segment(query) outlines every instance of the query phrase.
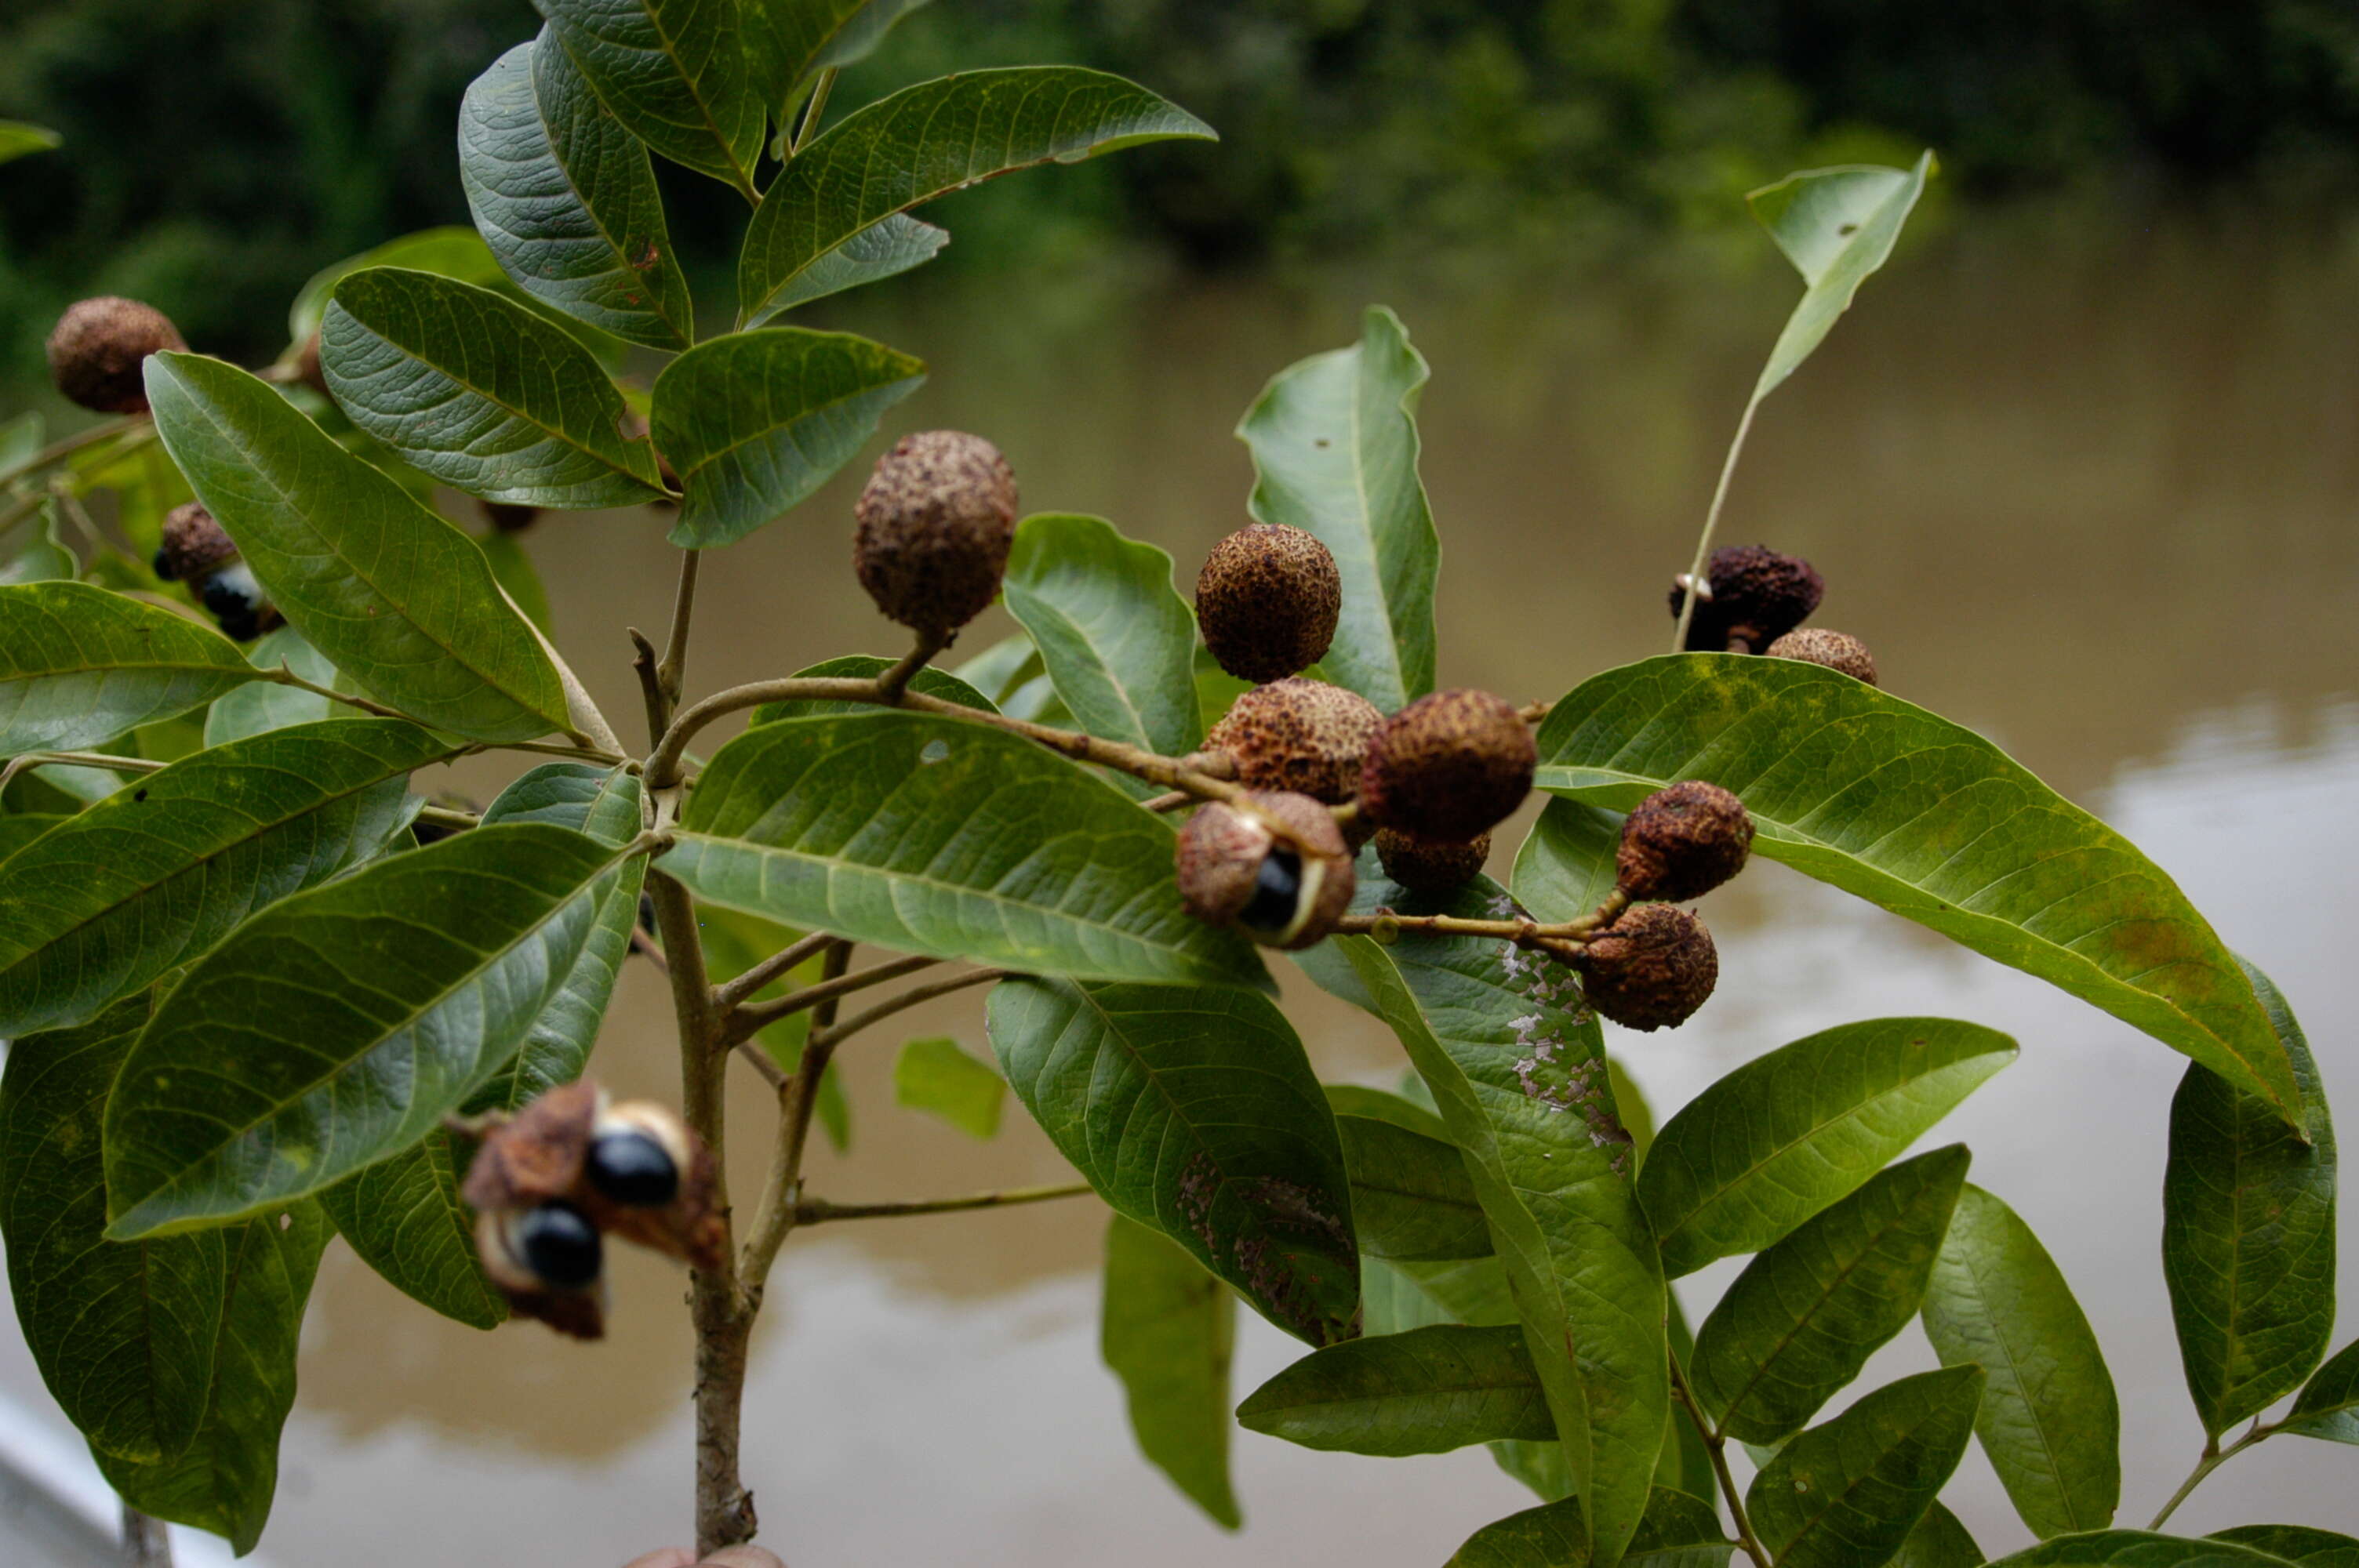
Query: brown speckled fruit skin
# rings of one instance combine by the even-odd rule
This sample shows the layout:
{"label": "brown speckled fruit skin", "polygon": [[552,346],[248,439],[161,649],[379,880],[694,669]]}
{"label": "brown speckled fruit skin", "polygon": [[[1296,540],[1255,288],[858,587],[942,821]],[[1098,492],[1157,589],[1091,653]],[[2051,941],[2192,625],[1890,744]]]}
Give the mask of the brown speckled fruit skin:
{"label": "brown speckled fruit skin", "polygon": [[1490,829],[1515,811],[1531,788],[1537,759],[1532,735],[1514,707],[1496,696],[1468,687],[1437,692],[1412,703],[1386,720],[1371,741],[1358,787],[1361,808],[1376,826],[1428,839],[1463,843]]}
{"label": "brown speckled fruit skin", "polygon": [[1201,571],[1196,589],[1196,614],[1207,646],[1223,669],[1241,679],[1265,684],[1299,674],[1324,655],[1336,631],[1341,603],[1340,574],[1331,553],[1314,535],[1288,525],[1256,524],[1228,535],[1214,545]]}
{"label": "brown speckled fruit skin", "polygon": [[1642,904],[1627,909],[1609,930],[1591,939],[1580,966],[1585,999],[1597,1012],[1625,1027],[1642,1032],[1679,1026],[1692,1015],[1711,995],[1718,978],[1716,950],[1708,931],[1694,914],[1669,904]]}
{"label": "brown speckled fruit skin", "polygon": [[110,414],[138,414],[150,409],[144,385],[143,361],[152,352],[186,350],[187,345],[170,320],[149,305],[119,297],[102,297],[77,301],[64,312],[47,341],[47,355],[56,386],[66,398],[85,408]]}
{"label": "brown speckled fruit skin", "polygon": [[1824,628],[1800,628],[1777,638],[1765,650],[1769,656],[1813,663],[1840,671],[1873,687],[1879,685],[1875,662],[1864,643],[1846,633]]}
{"label": "brown speckled fruit skin", "polygon": [[[1732,642],[1743,643],[1739,651],[1757,653],[1806,621],[1823,599],[1824,584],[1820,573],[1805,559],[1758,545],[1719,548],[1708,560],[1706,575],[1713,598],[1698,605],[1685,645],[1689,651],[1729,652]],[[1669,592],[1670,612],[1676,619],[1686,599],[1684,588],[1675,585]]]}
{"label": "brown speckled fruit skin", "polygon": [[1369,743],[1385,719],[1380,710],[1355,692],[1300,677],[1289,677],[1243,693],[1206,738],[1205,750],[1224,753],[1235,763],[1237,780],[1251,789],[1292,792],[1332,805],[1341,805],[1354,795]]}
{"label": "brown speckled fruit skin", "polygon": [[161,525],[159,556],[170,570],[170,579],[194,584],[238,556],[237,548],[214,517],[200,503],[190,502],[172,509]]}
{"label": "brown speckled fruit skin", "polygon": [[1646,798],[1625,822],[1617,854],[1618,884],[1632,902],[1690,900],[1702,895],[1734,877],[1745,866],[1756,829],[1749,814],[1734,795],[1718,785],[1693,780],[1672,784]]}
{"label": "brown speckled fruit skin", "polygon": [[861,583],[886,617],[930,636],[945,637],[987,608],[1000,590],[1016,518],[1019,499],[1011,468],[995,445],[980,437],[958,431],[927,431],[904,437],[880,461],[856,504],[855,568]]}
{"label": "brown speckled fruit skin", "polygon": [[[1175,854],[1178,884],[1188,913],[1209,925],[1234,925],[1251,901],[1262,861],[1271,849],[1281,845],[1299,856],[1307,871],[1317,861],[1323,871],[1312,913],[1283,948],[1299,951],[1324,938],[1348,909],[1356,885],[1352,855],[1327,806],[1298,793],[1262,792],[1245,795],[1233,803],[1211,803],[1198,809],[1181,828]],[[1247,932],[1256,941],[1277,946],[1257,932]]]}
{"label": "brown speckled fruit skin", "polygon": [[1374,836],[1377,853],[1386,876],[1402,887],[1419,892],[1442,892],[1459,888],[1482,872],[1493,844],[1487,832],[1466,843],[1429,841],[1383,828]]}

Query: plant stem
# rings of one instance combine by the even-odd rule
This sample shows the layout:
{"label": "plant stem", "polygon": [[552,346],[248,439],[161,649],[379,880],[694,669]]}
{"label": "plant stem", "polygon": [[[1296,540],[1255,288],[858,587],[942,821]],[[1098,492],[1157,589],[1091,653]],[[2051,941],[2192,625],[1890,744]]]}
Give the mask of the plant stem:
{"label": "plant stem", "polygon": [[1114,769],[1201,799],[1227,800],[1245,793],[1239,784],[1217,778],[1184,760],[1169,758],[1130,746],[976,709],[909,690],[888,698],[882,677],[875,679],[842,677],[793,677],[749,684],[718,693],[687,708],[675,719],[647,763],[649,787],[660,788],[674,784],[688,743],[699,730],[729,713],[773,702],[824,700],[867,702],[989,725],[1024,737],[1076,760]]}
{"label": "plant stem", "polygon": [[2220,1448],[2216,1435],[2209,1439],[2201,1456],[2190,1475],[2166,1502],[2147,1527],[2149,1531],[2159,1531],[2169,1518],[2203,1480],[2232,1457],[2270,1436],[2278,1429],[2275,1426],[2264,1426],[2257,1420],[2239,1439],[2223,1450]]}
{"label": "plant stem", "polygon": [[675,604],[665,652],[655,669],[656,683],[664,698],[667,719],[671,709],[676,707],[683,690],[688,643],[701,557],[700,550],[684,550],[676,592]]}
{"label": "plant stem", "polygon": [[1441,915],[1401,915],[1381,910],[1371,915],[1346,915],[1334,925],[1335,935],[1370,935],[1384,942],[1408,932],[1500,938],[1523,947],[1538,947],[1569,959],[1581,957],[1585,940],[1613,924],[1628,903],[1617,889],[1593,914],[1570,922],[1548,925],[1529,920],[1486,920]]}
{"label": "plant stem", "polygon": [[79,451],[121,434],[149,420],[147,415],[132,415],[103,421],[51,443],[31,456],[0,472],[0,487],[11,483],[22,477],[61,461]]}
{"label": "plant stem", "polygon": [[795,1217],[797,1226],[840,1220],[942,1214],[1028,1204],[1085,1195],[1093,1191],[1088,1183],[1071,1183],[1001,1190],[948,1198],[863,1204],[837,1204],[819,1199],[805,1200],[796,1205]]}
{"label": "plant stem", "polygon": [[457,830],[472,829],[481,825],[480,816],[469,812],[429,805],[420,809],[418,819]]}
{"label": "plant stem", "polygon": [[904,990],[837,1024],[815,1025],[807,1052],[815,1047],[832,1048],[873,1024],[924,1002],[975,986],[988,984],[1009,976],[1013,971],[1001,968],[983,968]]}
{"label": "plant stem", "polygon": [[143,1513],[125,1502],[121,1509],[123,1561],[133,1568],[172,1568],[173,1556],[167,1527],[164,1522]]}
{"label": "plant stem", "polygon": [[881,984],[937,964],[941,960],[921,956],[910,956],[872,967],[859,972],[829,979],[766,1002],[741,1005],[722,1019],[723,1038],[733,1043],[751,1036],[768,1024],[795,1012],[821,1006],[843,995]]}
{"label": "plant stem", "polygon": [[1675,1356],[1669,1359],[1671,1391],[1705,1443],[1720,1487],[1738,1533],[1739,1544],[1757,1568],[1770,1568],[1770,1556],[1756,1534],[1726,1460],[1724,1438],[1716,1435],[1701,1413]]}
{"label": "plant stem", "polygon": [[1761,398],[1757,392],[1749,397],[1724,460],[1698,543],[1680,616],[1676,623],[1672,653],[1684,649],[1690,626],[1701,596],[1700,588],[1708,587],[1707,567],[1712,545],[1734,471]]}
{"label": "plant stem", "polygon": [[[781,1091],[778,1135],[762,1203],[739,1270],[741,1290],[757,1307],[764,1296],[770,1270],[795,1222],[795,1201],[820,1085],[833,1051],[833,1043],[821,1038],[833,1023],[838,999],[832,996],[820,1003],[800,1061]],[[827,949],[821,985],[841,978],[848,968],[852,944],[836,938]]]}
{"label": "plant stem", "polygon": [[821,71],[813,87],[812,92],[787,150],[787,156],[790,157],[800,151],[811,136],[820,120],[837,73],[837,68],[830,67]]}
{"label": "plant stem", "polygon": [[725,1013],[826,948],[835,938],[827,933],[818,933],[801,939],[715,988],[713,999],[715,1006]]}
{"label": "plant stem", "polygon": [[167,764],[156,761],[94,752],[32,752],[19,754],[0,766],[0,790],[20,773],[40,766],[65,765],[104,768],[143,773],[157,771]]}
{"label": "plant stem", "polygon": [[659,741],[669,721],[670,705],[665,696],[657,672],[659,657],[651,642],[636,627],[625,627],[626,633],[635,647],[633,668],[640,682],[651,747]]}

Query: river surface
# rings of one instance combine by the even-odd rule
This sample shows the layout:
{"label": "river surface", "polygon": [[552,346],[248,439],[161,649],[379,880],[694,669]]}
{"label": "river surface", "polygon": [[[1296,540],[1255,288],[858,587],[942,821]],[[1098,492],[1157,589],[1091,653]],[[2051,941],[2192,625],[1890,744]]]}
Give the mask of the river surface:
{"label": "river surface", "polygon": [[[2138,842],[2291,998],[2332,1092],[2359,1106],[2359,994],[2350,957],[2359,881],[2359,228],[2278,214],[2091,207],[1958,215],[1906,249],[1811,363],[1767,405],[1732,499],[1724,537],[1804,552],[1831,583],[1821,621],[1867,639],[1892,690],[1976,728]],[[1441,679],[1535,699],[1669,643],[1662,590],[1687,556],[1729,428],[1795,289],[1789,274],[1693,262],[1574,276],[1351,276],[1220,282],[1093,275],[842,300],[825,319],[922,354],[936,373],[891,427],[962,426],[990,434],[1015,462],[1027,509],[1097,512],[1194,565],[1243,516],[1251,468],[1230,430],[1271,372],[1353,338],[1364,302],[1395,305],[1435,370],[1422,406],[1426,476],[1443,538]],[[1480,1524],[1532,1501],[1479,1451],[1406,1462],[1320,1454],[1239,1433],[1233,1458],[1246,1528],[1225,1537],[1137,1458],[1096,1342],[1094,1268],[1106,1214],[1093,1199],[976,1216],[842,1224],[802,1233],[787,1250],[756,1343],[745,1446],[766,1536],[798,1568],[912,1564],[1435,1565]],[[526,1324],[480,1335],[415,1309],[336,1246],[320,1274],[266,1558],[278,1565],[542,1564],[604,1568],[684,1534],[690,1470],[683,1280],[643,1255],[616,1261],[611,1338],[582,1348]],[[2058,1258],[2101,1336],[2124,1406],[2125,1524],[2143,1524],[2198,1456],[2158,1260],[2165,1114],[2184,1061],[2088,1006],[1770,864],[1759,864],[1704,905],[1723,956],[1719,994],[1676,1035],[1608,1037],[1661,1118],[1729,1066],[1819,1027],[1891,1013],[1954,1014],[2013,1032],[2024,1053],[1927,1140],[1972,1143],[1974,1178],[2015,1205]],[[853,587],[847,561],[853,476],[706,568],[690,683],[699,690],[900,643]],[[889,1034],[846,1050],[856,1130],[849,1157],[819,1154],[811,1189],[842,1200],[945,1195],[1071,1175],[1016,1107],[990,1144],[892,1106]],[[662,626],[673,573],[659,519],[622,514],[550,517],[527,537],[549,583],[560,639],[618,725],[639,710],[619,625]],[[2350,1450],[2283,1437],[2215,1475],[2174,1521],[2190,1534],[2259,1519],[2353,1528]],[[661,982],[637,963],[624,979],[594,1069],[618,1091],[677,1097]],[[1288,974],[1288,1000],[1323,1076],[1386,1084],[1404,1065],[1388,1033]],[[1951,1499],[1991,1555],[2028,1542],[1976,1449]],[[757,1190],[766,1099],[749,1076],[735,1087],[733,1184]],[[1245,1314],[1235,1382],[1240,1398],[1299,1348]],[[973,996],[909,1014],[906,1033],[948,1033],[986,1053]],[[1913,1325],[1835,1403],[1933,1359]],[[0,1393],[52,1415],[14,1336],[0,1344]],[[1680,1281],[1693,1320],[1734,1275],[1734,1261]],[[979,650],[1007,625],[997,611],[965,640]],[[2347,1221],[2342,1293],[2359,1293]]]}

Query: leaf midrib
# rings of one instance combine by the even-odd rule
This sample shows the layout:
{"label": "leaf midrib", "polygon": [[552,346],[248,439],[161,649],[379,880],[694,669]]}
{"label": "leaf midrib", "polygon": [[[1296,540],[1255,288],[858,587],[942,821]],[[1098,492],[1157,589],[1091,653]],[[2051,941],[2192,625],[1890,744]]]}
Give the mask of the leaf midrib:
{"label": "leaf midrib", "polygon": [[2006,1334],[2006,1314],[1996,1310],[1980,1264],[1980,1248],[1961,1248],[1961,1262],[1972,1282],[1974,1298],[1987,1329],[1987,1337],[2003,1359],[2006,1373],[2021,1399],[2025,1416],[2038,1437],[2047,1478],[2052,1487],[2054,1499],[2071,1519],[2070,1530],[2104,1529],[2108,1519],[2087,1526],[2082,1524],[2073,1487],[2069,1484],[2048,1426],[2028,1393],[2031,1384],[2023,1374],[2021,1362]]}
{"label": "leaf midrib", "polygon": [[1785,1563],[1804,1540],[1828,1519],[1839,1505],[1847,1505],[1852,1496],[1876,1476],[1886,1459],[1918,1439],[1919,1433],[1946,1414],[1938,1403],[1930,1403],[1914,1422],[1893,1442],[1881,1448],[1863,1473],[1846,1473],[1843,1488],[1837,1493],[1821,1492],[1822,1506],[1809,1516],[1804,1523],[1775,1553],[1778,1563]]}
{"label": "leaf midrib", "polygon": [[885,382],[861,385],[847,393],[805,407],[803,411],[787,419],[778,420],[716,446],[709,447],[702,457],[679,467],[683,484],[716,462],[745,447],[766,440],[782,431],[793,430],[821,414],[873,394],[887,390],[902,382],[916,379],[926,373],[921,368]]}

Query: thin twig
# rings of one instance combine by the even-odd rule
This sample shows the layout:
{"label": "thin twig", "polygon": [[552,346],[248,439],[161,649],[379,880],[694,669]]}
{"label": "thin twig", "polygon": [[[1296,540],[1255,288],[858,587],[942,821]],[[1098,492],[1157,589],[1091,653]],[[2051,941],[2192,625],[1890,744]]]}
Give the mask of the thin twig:
{"label": "thin twig", "polygon": [[741,1003],[720,1020],[722,1037],[733,1043],[753,1035],[767,1025],[789,1015],[830,1003],[845,995],[878,985],[935,965],[941,960],[925,957],[914,956],[892,960],[855,973],[827,979],[770,1001]]}
{"label": "thin twig", "polygon": [[712,999],[717,1009],[723,1014],[825,949],[835,938],[826,933],[817,933],[799,940],[716,987]]}
{"label": "thin twig", "polygon": [[138,1510],[126,1502],[121,1508],[122,1539],[122,1560],[130,1568],[172,1568],[173,1555],[168,1529],[164,1521]]}
{"label": "thin twig", "polygon": [[2236,1454],[2266,1439],[2279,1429],[2277,1425],[2263,1426],[2256,1418],[2252,1426],[2225,1450],[2220,1449],[2216,1436],[2210,1438],[2195,1467],[2147,1526],[2148,1531],[2159,1531],[2174,1512],[2205,1478]]}
{"label": "thin twig", "polygon": [[685,549],[676,589],[675,604],[665,652],[656,669],[657,681],[665,699],[667,715],[679,703],[683,688],[690,631],[702,551]]}
{"label": "thin twig", "polygon": [[900,992],[837,1024],[814,1028],[810,1045],[832,1048],[873,1024],[906,1010],[955,991],[1004,979],[1016,971],[1000,968],[982,968]]}
{"label": "thin twig", "polygon": [[481,817],[473,813],[429,804],[419,809],[418,819],[458,831],[472,829],[481,826]]}
{"label": "thin twig", "polygon": [[1770,1556],[1756,1534],[1726,1459],[1724,1438],[1715,1434],[1697,1404],[1675,1356],[1669,1362],[1670,1387],[1675,1399],[1684,1410],[1704,1442],[1719,1485],[1737,1530],[1741,1547],[1757,1568],[1770,1568]]}
{"label": "thin twig", "polygon": [[21,461],[0,471],[0,486],[7,485],[25,476],[61,461],[82,450],[149,422],[147,415],[140,414],[103,421],[53,442]]}
{"label": "thin twig", "polygon": [[928,632],[919,633],[910,652],[876,677],[879,702],[897,706],[910,682],[950,642],[946,634]]}
{"label": "thin twig", "polygon": [[658,742],[669,721],[670,705],[665,697],[658,673],[658,655],[651,642],[636,627],[626,627],[625,631],[635,648],[633,669],[639,678],[647,724],[650,747]]}
{"label": "thin twig", "polygon": [[158,761],[95,752],[33,752],[19,754],[0,766],[0,790],[21,773],[43,766],[62,765],[100,768],[143,773],[158,771],[168,764]]}
{"label": "thin twig", "polygon": [[1085,1182],[1000,1190],[949,1198],[863,1204],[838,1204],[821,1199],[807,1199],[796,1205],[796,1223],[799,1226],[839,1220],[942,1214],[1029,1204],[1086,1195],[1094,1190]]}
{"label": "thin twig", "polygon": [[788,158],[799,153],[813,133],[823,111],[838,70],[831,66],[820,73],[795,132],[786,149]]}
{"label": "thin twig", "polygon": [[1707,566],[1713,538],[1737,463],[1761,399],[1757,391],[1749,398],[1723,462],[1700,536],[1675,630],[1672,653],[1684,649],[1697,605],[1708,588]]}
{"label": "thin twig", "polygon": [[1175,790],[1163,795],[1154,796],[1141,803],[1143,809],[1154,813],[1166,813],[1181,808],[1194,802],[1195,797],[1185,791]]}
{"label": "thin twig", "polygon": [[630,760],[617,752],[595,748],[550,742],[517,741],[488,744],[475,750],[502,750],[596,762],[607,766],[620,766]]}
{"label": "thin twig", "polygon": [[1612,925],[1628,903],[1617,888],[1594,913],[1570,922],[1548,924],[1528,920],[1484,920],[1445,915],[1405,915],[1380,909],[1373,914],[1344,916],[1332,929],[1339,935],[1370,935],[1386,943],[1405,933],[1490,937],[1507,941],[1518,946],[1540,948],[1569,959],[1582,957],[1586,940]]}
{"label": "thin twig", "polygon": [[[795,1225],[795,1201],[799,1192],[800,1172],[821,1081],[834,1047],[818,1037],[833,1021],[838,999],[831,997],[821,1002],[796,1070],[781,1091],[777,1137],[759,1209],[739,1267],[740,1291],[758,1307],[777,1254]],[[826,950],[821,983],[841,978],[848,968],[852,943],[833,938]]]}

